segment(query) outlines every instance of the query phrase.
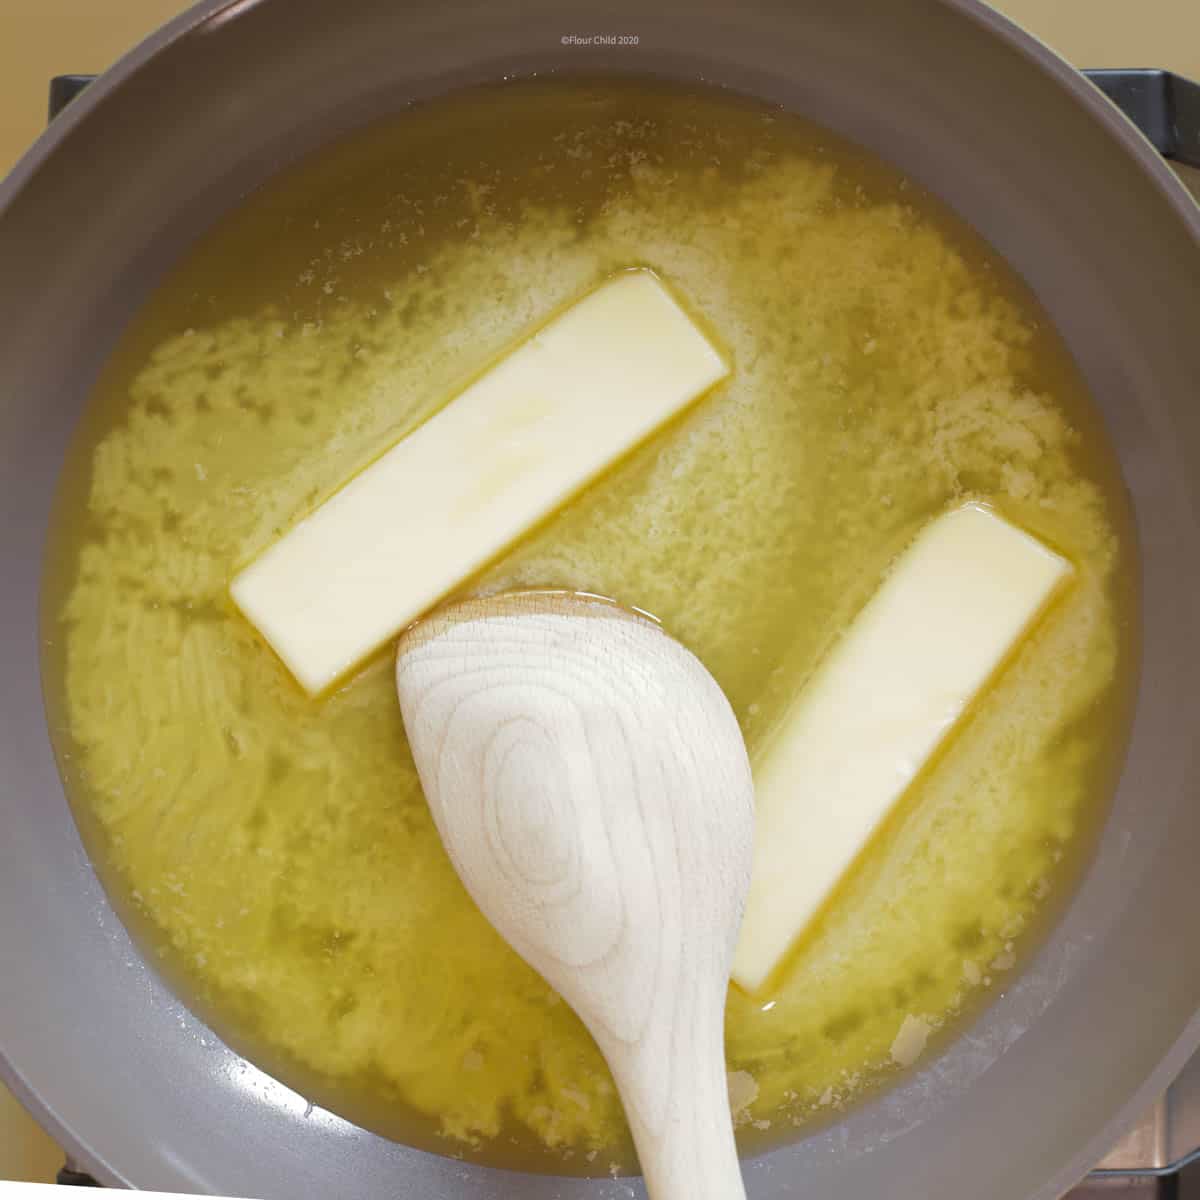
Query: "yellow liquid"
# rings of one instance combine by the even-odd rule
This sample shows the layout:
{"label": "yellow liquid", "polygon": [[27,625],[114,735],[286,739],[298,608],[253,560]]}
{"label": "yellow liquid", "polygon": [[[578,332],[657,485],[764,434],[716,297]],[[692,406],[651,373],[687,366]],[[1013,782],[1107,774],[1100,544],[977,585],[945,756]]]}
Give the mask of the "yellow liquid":
{"label": "yellow liquid", "polygon": [[649,610],[700,656],[726,690],[753,749],[922,523],[966,497],[984,500],[1073,559],[1079,577],[864,857],[766,997],[730,992],[727,1047],[744,1138],[771,1141],[845,1107],[953,1029],[1010,976],[1069,883],[1101,815],[1123,745],[1135,656],[1130,637],[1134,551],[1117,469],[1070,360],[1035,303],[998,259],[953,216],[890,168],[799,119],[718,93],[638,83],[537,81],[460,94],[375,126],[280,175],[202,238],[134,321],[99,384],[66,476],[47,573],[47,693],[68,790],[111,894],[172,980],[229,1041],[314,1100],[398,1139],[495,1163],[600,1173],[629,1165],[624,1121],[603,1061],[578,1021],[475,911],[442,852],[407,751],[387,657],[380,657],[324,702],[309,701],[232,607],[226,589],[235,570],[425,416],[525,330],[620,267],[650,265],[689,301],[733,358],[732,378],[469,584],[465,592],[527,586],[588,589]]}

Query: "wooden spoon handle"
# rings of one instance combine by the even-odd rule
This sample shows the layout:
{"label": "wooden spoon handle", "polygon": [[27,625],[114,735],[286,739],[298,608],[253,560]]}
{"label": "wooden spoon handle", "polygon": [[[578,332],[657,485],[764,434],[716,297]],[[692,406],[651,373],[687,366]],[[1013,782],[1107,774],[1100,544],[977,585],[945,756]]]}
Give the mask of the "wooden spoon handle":
{"label": "wooden spoon handle", "polygon": [[[671,1090],[669,1108],[653,1126],[646,1122],[638,1112],[629,1114],[648,1192],[652,1200],[745,1200],[746,1195],[738,1159],[728,1099],[722,1029],[719,1024],[694,1040],[705,1043],[688,1048],[681,1057],[692,1065],[685,1078],[681,1076]],[[627,1096],[636,1093],[619,1078],[620,1091]]]}

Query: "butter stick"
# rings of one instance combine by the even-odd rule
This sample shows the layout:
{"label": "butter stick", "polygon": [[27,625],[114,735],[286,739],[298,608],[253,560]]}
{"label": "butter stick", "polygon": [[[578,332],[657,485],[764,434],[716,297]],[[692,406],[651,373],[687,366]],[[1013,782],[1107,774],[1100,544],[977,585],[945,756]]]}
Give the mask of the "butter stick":
{"label": "butter stick", "polygon": [[911,783],[1072,572],[1069,562],[984,507],[968,505],[937,518],[919,534],[786,714],[755,761],[756,845],[752,882],[733,969],[734,981],[750,992],[762,987]]}
{"label": "butter stick", "polygon": [[546,324],[271,546],[232,581],[232,598],[310,695],[323,692],[454,588],[707,391],[729,372],[724,359],[650,271],[622,271]]}

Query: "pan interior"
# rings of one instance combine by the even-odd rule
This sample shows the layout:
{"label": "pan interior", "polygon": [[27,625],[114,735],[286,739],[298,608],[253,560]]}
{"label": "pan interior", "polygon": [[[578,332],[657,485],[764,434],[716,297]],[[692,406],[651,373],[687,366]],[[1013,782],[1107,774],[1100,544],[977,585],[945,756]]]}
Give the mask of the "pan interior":
{"label": "pan interior", "polygon": [[618,268],[644,264],[662,273],[732,356],[733,379],[470,583],[467,591],[515,586],[584,587],[651,610],[705,661],[729,695],[753,750],[906,543],[929,517],[968,498],[987,502],[1073,559],[1079,578],[877,841],[768,995],[730,994],[727,1050],[746,1144],[785,1141],[890,1081],[1003,987],[1067,896],[1101,822],[1125,738],[1136,659],[1132,636],[1136,553],[1116,462],[1075,367],[1044,313],[1000,258],[926,192],[864,151],[794,116],[719,92],[629,80],[542,80],[478,89],[409,110],[312,156],[258,190],[199,242],[134,319],[98,383],[65,472],[43,602],[53,642],[43,661],[59,764],[91,854],[117,907],[175,987],[233,1045],[309,1097],[397,1140],[509,1166],[590,1174],[628,1166],[627,1138],[606,1069],[577,1020],[486,926],[454,878],[417,787],[384,657],[320,705],[306,699],[232,609],[225,590],[233,570],[416,423],[531,324]]}

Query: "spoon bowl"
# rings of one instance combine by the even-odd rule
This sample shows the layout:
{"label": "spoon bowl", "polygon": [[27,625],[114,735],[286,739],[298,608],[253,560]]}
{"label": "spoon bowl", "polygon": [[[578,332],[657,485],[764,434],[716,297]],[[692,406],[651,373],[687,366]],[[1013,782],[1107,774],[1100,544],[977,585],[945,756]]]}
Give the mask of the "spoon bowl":
{"label": "spoon bowl", "polygon": [[728,701],[704,666],[650,618],[595,597],[571,593],[510,593],[443,608],[407,631],[398,647],[397,686],[406,729],[425,794],[448,854],[477,905],[501,934],[566,1000],[587,1025],[617,1081],[652,1200],[733,1200],[744,1195],[730,1117],[723,1045],[723,1017],[732,955],[749,882],[753,841],[753,786],[744,742]]}

